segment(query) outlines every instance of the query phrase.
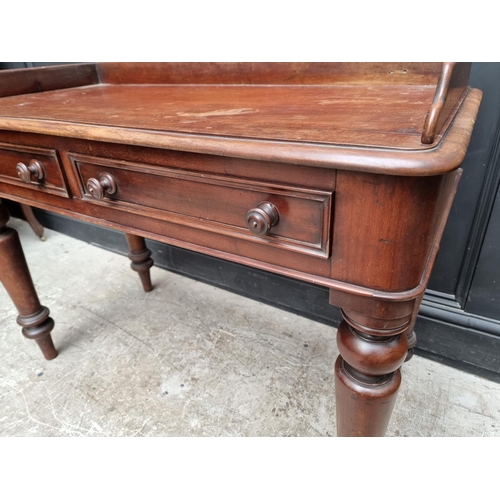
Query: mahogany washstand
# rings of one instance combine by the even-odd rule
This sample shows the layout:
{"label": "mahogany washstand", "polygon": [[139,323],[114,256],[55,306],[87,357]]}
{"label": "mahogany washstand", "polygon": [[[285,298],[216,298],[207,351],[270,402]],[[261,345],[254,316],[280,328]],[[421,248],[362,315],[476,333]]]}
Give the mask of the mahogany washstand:
{"label": "mahogany washstand", "polygon": [[[344,319],[338,329],[339,356],[336,363],[337,428],[339,436],[379,436],[385,433],[401,380],[400,368],[417,341],[413,328],[461,173],[460,165],[465,155],[482,93],[468,87],[470,63],[98,63],[4,71],[0,73],[0,197],[126,232],[133,269],[140,274],[145,291],[151,290],[149,270],[153,263],[144,241],[145,237],[330,288],[330,303],[341,307]],[[16,232],[7,227],[8,211],[0,204],[0,278],[19,312],[18,321],[26,338],[35,339],[47,360],[57,356],[50,334],[55,324],[37,297]]]}

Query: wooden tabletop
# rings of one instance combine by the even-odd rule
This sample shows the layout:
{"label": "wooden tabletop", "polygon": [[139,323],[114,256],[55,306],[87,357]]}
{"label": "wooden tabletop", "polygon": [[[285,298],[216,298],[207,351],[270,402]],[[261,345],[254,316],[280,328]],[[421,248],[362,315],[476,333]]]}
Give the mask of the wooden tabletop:
{"label": "wooden tabletop", "polygon": [[89,124],[114,127],[231,137],[343,145],[351,145],[407,149],[426,149],[433,146],[420,143],[420,138],[426,113],[433,99],[435,87],[428,85],[411,86],[397,85],[338,85],[332,86],[248,85],[101,85],[73,88],[4,98],[0,100],[0,116],[5,117],[64,122],[74,124]]}
{"label": "wooden tabletop", "polygon": [[0,75],[0,130],[39,134],[267,161],[403,175],[434,175],[449,171],[459,166],[464,157],[481,97],[481,92],[467,87],[469,65],[462,63],[347,64],[341,63],[310,64],[300,63],[132,63],[88,64],[6,71]]}

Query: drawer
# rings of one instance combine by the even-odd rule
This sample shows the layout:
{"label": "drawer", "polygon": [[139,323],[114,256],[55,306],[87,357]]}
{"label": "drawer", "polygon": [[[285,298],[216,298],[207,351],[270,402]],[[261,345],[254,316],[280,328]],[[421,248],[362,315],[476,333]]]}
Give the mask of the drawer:
{"label": "drawer", "polygon": [[333,192],[298,187],[214,174],[80,155],[75,153],[68,153],[79,182],[82,198],[90,203],[102,204],[126,211],[212,232],[323,258],[329,258]]}
{"label": "drawer", "polygon": [[25,146],[0,143],[0,182],[9,184],[20,185],[30,189],[42,191],[65,197],[69,197],[65,184],[58,158],[55,150]]}

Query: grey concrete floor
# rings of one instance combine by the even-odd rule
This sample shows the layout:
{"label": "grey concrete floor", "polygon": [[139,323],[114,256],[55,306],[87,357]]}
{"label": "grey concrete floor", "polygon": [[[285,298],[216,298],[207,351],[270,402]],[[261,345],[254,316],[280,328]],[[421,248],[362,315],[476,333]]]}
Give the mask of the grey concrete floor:
{"label": "grey concrete floor", "polygon": [[[45,361],[34,342],[24,339],[16,322],[16,312],[4,290],[0,288],[0,436],[335,436],[334,361],[337,355],[335,332],[332,328],[178,275],[152,268],[153,292],[145,294],[127,258],[48,230],[47,241],[41,242],[23,221],[13,219],[9,225],[19,231],[40,299],[50,309],[56,325],[53,336],[60,355],[54,361]],[[500,436],[500,385],[416,356],[403,367],[403,382],[387,436]]]}

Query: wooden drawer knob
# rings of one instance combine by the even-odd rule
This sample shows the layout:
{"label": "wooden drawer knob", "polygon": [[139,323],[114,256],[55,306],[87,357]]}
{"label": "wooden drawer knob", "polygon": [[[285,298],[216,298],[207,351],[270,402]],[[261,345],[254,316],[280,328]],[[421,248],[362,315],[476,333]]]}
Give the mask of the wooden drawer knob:
{"label": "wooden drawer knob", "polygon": [[248,211],[246,215],[246,226],[251,232],[257,235],[264,235],[268,234],[272,227],[278,223],[279,219],[279,212],[275,205],[269,202],[260,202],[257,207]]}
{"label": "wooden drawer knob", "polygon": [[115,193],[117,189],[116,182],[112,176],[107,173],[103,173],[105,174],[101,174],[99,179],[93,178],[89,178],[86,184],[87,190],[92,197],[97,200],[102,200],[105,195],[106,194],[110,195]]}
{"label": "wooden drawer knob", "polygon": [[31,160],[28,166],[21,162],[16,165],[17,174],[23,182],[29,184],[34,176],[37,181],[41,181],[45,178],[45,173],[42,165],[39,161],[35,160]]}

